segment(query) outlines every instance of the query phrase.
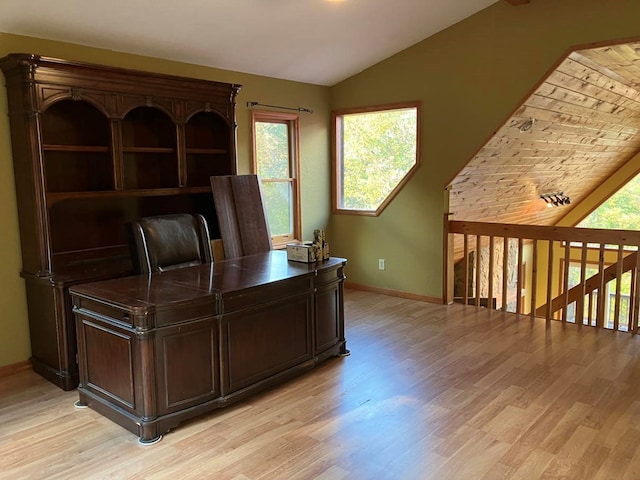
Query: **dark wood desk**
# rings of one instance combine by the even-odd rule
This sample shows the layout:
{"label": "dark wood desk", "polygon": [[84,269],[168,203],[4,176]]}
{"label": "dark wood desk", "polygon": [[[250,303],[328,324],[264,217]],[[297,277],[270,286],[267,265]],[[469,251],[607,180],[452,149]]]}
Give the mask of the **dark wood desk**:
{"label": "dark wood desk", "polygon": [[284,251],[273,251],[224,261],[149,275],[121,278],[70,287],[76,319],[80,376],[79,405],[87,405],[138,435],[142,443],[151,443],[184,420],[223,406],[283,381],[314,366],[329,357],[347,353],[344,332],[343,291],[345,259],[335,258],[312,264],[288,262]]}

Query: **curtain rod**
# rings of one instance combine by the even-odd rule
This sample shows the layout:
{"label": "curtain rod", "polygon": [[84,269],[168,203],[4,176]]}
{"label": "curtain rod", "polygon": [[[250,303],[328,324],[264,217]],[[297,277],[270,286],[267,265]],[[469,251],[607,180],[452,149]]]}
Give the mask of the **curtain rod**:
{"label": "curtain rod", "polygon": [[313,110],[303,107],[290,107],[273,105],[263,104],[253,101],[247,101],[246,104],[247,108],[251,108],[257,106],[276,108],[280,109],[291,110],[313,114]]}

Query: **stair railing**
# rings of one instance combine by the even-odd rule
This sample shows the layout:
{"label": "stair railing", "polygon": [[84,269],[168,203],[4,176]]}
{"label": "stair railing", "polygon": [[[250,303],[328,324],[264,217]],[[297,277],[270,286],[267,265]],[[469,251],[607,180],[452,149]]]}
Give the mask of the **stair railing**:
{"label": "stair railing", "polygon": [[537,317],[638,333],[640,305],[640,283],[637,278],[640,267],[640,231],[574,228],[458,221],[451,220],[445,215],[444,303],[453,301]]}

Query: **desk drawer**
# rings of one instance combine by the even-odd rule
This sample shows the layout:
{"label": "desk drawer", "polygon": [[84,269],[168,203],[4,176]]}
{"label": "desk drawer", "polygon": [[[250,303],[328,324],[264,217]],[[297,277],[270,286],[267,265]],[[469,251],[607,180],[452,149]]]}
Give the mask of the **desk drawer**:
{"label": "desk drawer", "polygon": [[131,313],[125,309],[121,309],[111,304],[83,297],[73,295],[73,301],[76,309],[81,309],[85,315],[101,317],[105,317],[105,319],[109,320],[129,326],[133,326],[133,321]]}
{"label": "desk drawer", "polygon": [[343,271],[343,266],[338,267],[326,270],[318,270],[317,275],[315,281],[315,287],[317,287],[339,281],[342,281],[344,276]]}
{"label": "desk drawer", "polygon": [[313,286],[312,275],[303,277],[300,277],[258,286],[243,290],[230,292],[222,295],[222,313],[226,314],[270,302],[276,299],[284,299],[288,297],[305,293],[311,293]]}
{"label": "desk drawer", "polygon": [[158,308],[155,313],[155,326],[159,327],[174,324],[186,322],[210,316],[214,316],[218,314],[217,302],[215,296],[196,303],[192,302],[178,305],[172,305]]}

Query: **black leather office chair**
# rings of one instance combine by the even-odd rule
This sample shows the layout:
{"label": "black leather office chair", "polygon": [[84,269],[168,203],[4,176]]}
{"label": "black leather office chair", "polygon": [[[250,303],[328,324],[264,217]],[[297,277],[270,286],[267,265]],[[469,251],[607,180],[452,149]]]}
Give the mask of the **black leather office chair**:
{"label": "black leather office chair", "polygon": [[139,274],[155,272],[161,272],[174,269],[212,262],[213,258],[208,228],[205,218],[198,214],[174,214],[140,218],[130,223],[130,234],[131,250],[134,266]]}

